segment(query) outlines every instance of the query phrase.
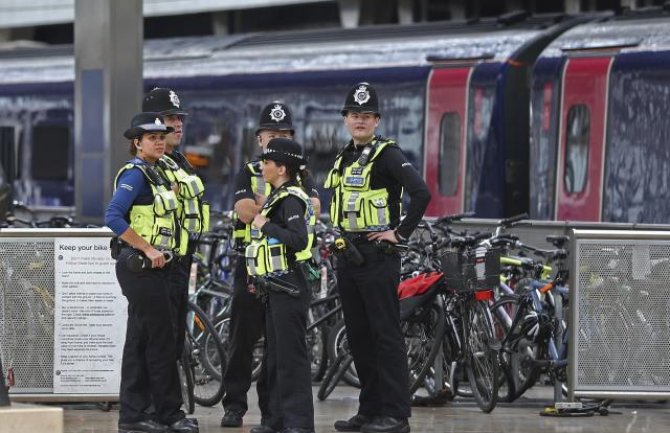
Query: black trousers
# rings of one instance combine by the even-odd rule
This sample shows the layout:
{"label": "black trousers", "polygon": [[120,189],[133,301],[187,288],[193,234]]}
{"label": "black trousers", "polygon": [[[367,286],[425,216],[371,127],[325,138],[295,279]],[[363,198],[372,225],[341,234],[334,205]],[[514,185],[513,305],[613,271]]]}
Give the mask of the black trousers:
{"label": "black trousers", "polygon": [[314,414],[311,381],[311,371],[306,340],[306,329],[310,295],[305,277],[301,270],[297,269],[286,275],[279,278],[288,281],[300,288],[300,297],[294,297],[284,293],[269,291],[266,315],[266,334],[267,338],[266,355],[264,362],[267,366],[267,377],[270,396],[270,412],[271,416],[267,425],[277,431],[287,428],[296,427],[314,431]]}
{"label": "black trousers", "polygon": [[[251,384],[253,353],[254,348],[259,339],[263,336],[265,328],[265,305],[248,291],[248,277],[244,260],[239,259],[236,266],[234,280],[234,291],[231,308],[230,333],[230,350],[227,368],[224,375],[224,388],[226,392],[222,402],[225,409],[246,412],[248,408],[247,397]],[[270,418],[269,405],[266,364],[262,364],[260,377],[257,382],[257,388],[260,412],[263,418]]]}
{"label": "black trousers", "polygon": [[144,412],[153,402],[155,409],[155,420],[165,424],[170,424],[186,416],[181,409],[182,401],[177,369],[170,292],[167,280],[169,269],[151,270],[134,273],[126,267],[126,258],[134,251],[126,248],[121,251],[116,264],[116,273],[123,295],[128,299],[128,316],[126,337],[123,354],[121,374],[119,422],[124,423],[136,422],[153,418]]}
{"label": "black trousers", "polygon": [[399,302],[397,293],[400,271],[400,257],[396,254],[385,254],[368,248],[363,252],[365,264],[359,267],[347,263],[344,259],[338,260],[337,277],[348,340],[362,388],[359,397],[359,413],[368,416],[390,416],[404,419],[411,416],[408,376],[408,363],[404,338],[400,329]]}
{"label": "black trousers", "polygon": [[173,326],[175,337],[176,348],[175,352],[178,360],[181,357],[184,347],[188,297],[188,286],[193,255],[189,254],[188,255],[175,257],[168,270],[168,279],[171,309],[172,307]]}

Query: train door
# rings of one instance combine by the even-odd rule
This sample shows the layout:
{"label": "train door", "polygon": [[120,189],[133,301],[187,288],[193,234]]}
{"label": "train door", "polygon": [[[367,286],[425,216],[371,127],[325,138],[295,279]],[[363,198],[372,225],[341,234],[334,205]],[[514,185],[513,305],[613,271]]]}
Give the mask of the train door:
{"label": "train door", "polygon": [[427,89],[425,146],[424,159],[424,177],[433,197],[426,212],[426,216],[437,216],[463,212],[464,202],[465,166],[466,146],[468,89],[473,68],[469,66],[454,66],[456,67],[436,68],[432,69],[429,76]]}
{"label": "train door", "polygon": [[610,54],[598,57],[576,57],[568,58],[563,69],[557,163],[556,196],[556,220],[600,221],[602,210],[602,190],[604,167],[607,102],[609,77],[613,58]]}

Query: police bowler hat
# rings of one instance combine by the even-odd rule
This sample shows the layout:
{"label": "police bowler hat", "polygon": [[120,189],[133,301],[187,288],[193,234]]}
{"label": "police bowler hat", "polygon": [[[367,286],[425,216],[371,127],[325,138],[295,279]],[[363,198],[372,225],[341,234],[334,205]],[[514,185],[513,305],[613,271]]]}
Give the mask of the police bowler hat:
{"label": "police bowler hat", "polygon": [[307,163],[304,157],[303,157],[301,145],[292,139],[284,138],[273,138],[268,144],[261,155],[261,159],[266,160],[271,160],[299,168]]}
{"label": "police bowler hat", "polygon": [[369,113],[373,113],[380,116],[377,93],[375,89],[368,82],[360,82],[352,87],[348,92],[346,97],[344,106],[341,112],[342,116],[346,116],[348,112]]}
{"label": "police bowler hat", "polygon": [[173,90],[165,88],[153,88],[145,97],[142,103],[142,111],[160,113],[160,115],[188,115],[188,113],[180,108],[180,100],[177,94]]}
{"label": "police bowler hat", "polygon": [[263,130],[289,131],[292,135],[294,131],[292,124],[292,115],[287,105],[277,101],[274,101],[263,108],[259,121],[259,127],[256,131],[256,136]]}
{"label": "police bowler hat", "polygon": [[162,132],[167,134],[173,132],[174,128],[166,126],[161,119],[160,113],[150,112],[142,112],[134,116],[131,121],[131,127],[124,132],[124,136],[129,139],[132,139],[140,137],[146,133]]}

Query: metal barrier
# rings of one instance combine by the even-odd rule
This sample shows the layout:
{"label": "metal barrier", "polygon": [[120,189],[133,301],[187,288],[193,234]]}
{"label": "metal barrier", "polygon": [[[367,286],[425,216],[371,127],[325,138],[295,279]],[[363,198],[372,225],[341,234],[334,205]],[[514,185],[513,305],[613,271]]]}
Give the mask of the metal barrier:
{"label": "metal barrier", "polygon": [[571,264],[569,314],[569,366],[568,371],[569,399],[580,397],[607,398],[666,398],[670,396],[670,232],[616,230],[571,230]]}
{"label": "metal barrier", "polygon": [[110,386],[120,370],[119,332],[125,333],[125,305],[116,281],[113,264],[108,247],[112,232],[105,228],[96,229],[0,229],[0,354],[6,370],[0,372],[3,377],[10,368],[15,378],[10,390],[13,401],[36,401],[112,401],[118,399],[118,385]]}

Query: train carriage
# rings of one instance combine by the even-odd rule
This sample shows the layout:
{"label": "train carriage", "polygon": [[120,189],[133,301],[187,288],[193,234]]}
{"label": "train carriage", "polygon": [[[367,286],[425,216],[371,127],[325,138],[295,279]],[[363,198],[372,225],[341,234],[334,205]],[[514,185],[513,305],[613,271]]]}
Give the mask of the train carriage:
{"label": "train carriage", "polygon": [[[551,40],[580,20],[561,15],[534,17],[521,13],[490,19],[405,26],[378,26],[349,30],[331,30],[145,41],[144,53],[144,85],[147,90],[160,85],[178,90],[185,109],[192,114],[186,122],[184,150],[208,183],[208,198],[219,208],[232,206],[232,180],[241,163],[256,153],[253,134],[261,107],[276,98],[291,106],[298,140],[304,143],[317,181],[321,182],[336,153],[344,144],[345,132],[339,112],[345,92],[356,81],[370,81],[382,94],[382,134],[397,138],[407,156],[426,179],[434,197],[427,214],[433,216],[473,209],[481,217],[501,217],[527,210],[528,198],[529,73],[536,57]],[[30,204],[72,206],[75,183],[88,180],[73,178],[73,93],[74,63],[71,46],[0,52],[0,155],[14,185],[16,198]]]}
{"label": "train carriage", "polygon": [[614,17],[581,25],[566,32],[545,49],[534,67],[531,102],[532,114],[530,213],[533,218],[542,219],[619,222],[668,223],[670,216],[670,151],[668,145],[670,141],[670,32],[670,11],[658,10],[628,16]]}

